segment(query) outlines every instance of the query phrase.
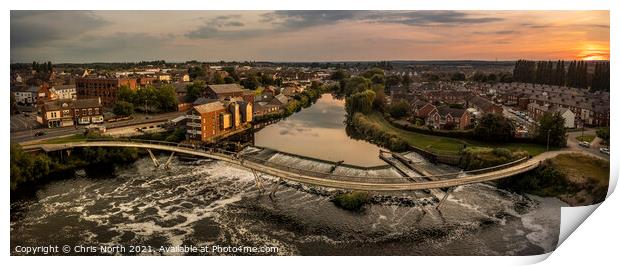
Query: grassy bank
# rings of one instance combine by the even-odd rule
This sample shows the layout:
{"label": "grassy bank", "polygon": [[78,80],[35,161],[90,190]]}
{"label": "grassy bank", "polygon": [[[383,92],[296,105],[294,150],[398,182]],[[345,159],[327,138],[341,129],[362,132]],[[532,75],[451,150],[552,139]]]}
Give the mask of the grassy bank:
{"label": "grassy bank", "polygon": [[441,154],[455,154],[460,152],[465,146],[470,147],[502,148],[510,150],[514,152],[521,150],[526,151],[531,155],[534,156],[546,151],[546,147],[542,145],[530,143],[486,143],[473,140],[459,139],[425,134],[409,131],[395,127],[385,119],[381,113],[377,112],[373,112],[367,116],[369,120],[381,126],[383,130],[394,132],[399,137],[405,140],[409,145],[436,153]]}
{"label": "grassy bank", "polygon": [[545,197],[557,197],[566,202],[572,206],[579,206],[588,205],[600,202],[604,200],[607,192],[610,166],[609,162],[590,156],[574,153],[569,154],[562,154],[554,158],[547,160],[539,167],[533,171],[508,178],[498,181],[498,187],[516,192],[532,194]]}
{"label": "grassy bank", "polygon": [[575,138],[579,141],[592,142],[594,140],[596,136],[594,135],[585,135],[581,136],[582,135],[578,136]]}

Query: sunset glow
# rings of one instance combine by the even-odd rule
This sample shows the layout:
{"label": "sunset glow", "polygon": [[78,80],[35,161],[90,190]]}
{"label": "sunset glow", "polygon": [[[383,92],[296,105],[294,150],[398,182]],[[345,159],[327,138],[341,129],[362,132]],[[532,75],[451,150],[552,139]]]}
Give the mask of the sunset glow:
{"label": "sunset glow", "polygon": [[577,59],[593,60],[609,58],[609,11],[346,11],[280,11],[11,11],[11,61],[16,62],[28,62],[34,60],[50,60],[58,62],[88,62],[133,61],[163,59],[169,61],[208,60],[322,61],[373,60],[449,60],[453,59],[502,60],[515,60],[520,58],[540,60]]}

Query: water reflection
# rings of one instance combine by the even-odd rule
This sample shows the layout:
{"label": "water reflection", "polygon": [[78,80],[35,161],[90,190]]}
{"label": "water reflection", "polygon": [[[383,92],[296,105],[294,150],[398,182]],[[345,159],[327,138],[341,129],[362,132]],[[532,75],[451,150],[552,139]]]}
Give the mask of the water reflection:
{"label": "water reflection", "polygon": [[380,148],[373,144],[360,140],[355,140],[349,137],[345,130],[345,117],[344,100],[335,99],[331,94],[324,94],[315,104],[279,122],[266,127],[255,134],[255,145],[266,147],[282,151],[326,160],[337,161],[342,160],[346,163],[361,166],[369,166],[386,165],[383,161],[378,158]]}

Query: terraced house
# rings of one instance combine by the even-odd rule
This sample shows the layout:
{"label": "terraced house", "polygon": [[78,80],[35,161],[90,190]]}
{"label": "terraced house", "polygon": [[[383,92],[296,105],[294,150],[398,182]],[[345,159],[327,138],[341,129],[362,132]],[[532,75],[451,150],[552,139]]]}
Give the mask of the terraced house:
{"label": "terraced house", "polygon": [[99,98],[91,98],[89,99],[77,99],[79,100],[62,99],[49,101],[45,101],[41,104],[41,108],[37,118],[38,122],[45,127],[52,128],[65,127],[77,125],[85,125],[93,123],[103,123],[102,105]]}

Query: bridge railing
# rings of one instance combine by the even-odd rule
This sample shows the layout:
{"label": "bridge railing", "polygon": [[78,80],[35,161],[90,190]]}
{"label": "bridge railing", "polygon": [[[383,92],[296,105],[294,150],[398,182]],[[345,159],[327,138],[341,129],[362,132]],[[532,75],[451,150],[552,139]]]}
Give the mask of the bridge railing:
{"label": "bridge railing", "polygon": [[[408,179],[407,177],[393,176],[386,177],[378,176],[357,176],[341,174],[336,174],[328,172],[306,169],[299,167],[274,162],[267,159],[255,157],[247,154],[243,155],[242,154],[221,149],[204,147],[200,145],[152,140],[124,138],[126,139],[88,139],[89,142],[103,141],[110,142],[129,142],[168,146],[217,155],[233,160],[237,160],[243,163],[243,161],[249,161],[295,174],[328,179],[332,179],[340,181],[359,182],[386,183],[401,184]],[[500,165],[480,169],[450,173],[427,176],[421,176],[421,178],[436,179],[450,179],[462,177],[466,175],[474,175],[503,170],[527,161],[527,156],[514,161]]]}

